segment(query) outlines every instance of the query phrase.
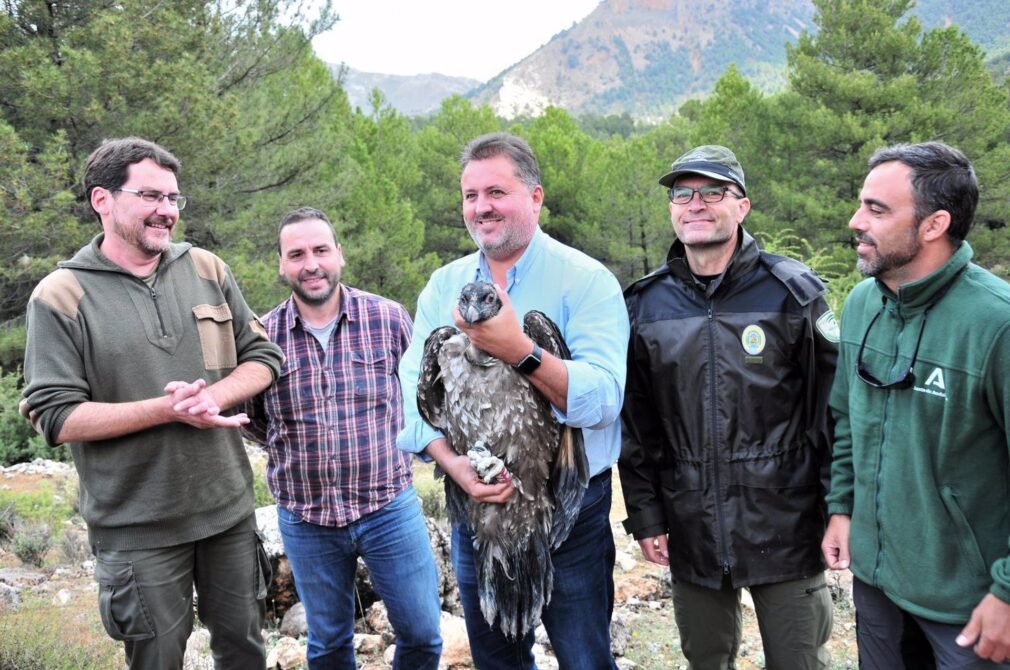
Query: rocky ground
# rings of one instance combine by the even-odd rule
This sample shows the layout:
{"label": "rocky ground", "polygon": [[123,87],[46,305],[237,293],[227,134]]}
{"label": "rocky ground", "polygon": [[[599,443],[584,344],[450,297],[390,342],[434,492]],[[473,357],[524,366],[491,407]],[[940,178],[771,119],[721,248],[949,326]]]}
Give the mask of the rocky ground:
{"label": "rocky ground", "polygon": [[[73,523],[64,530],[65,540],[51,550],[42,569],[25,566],[9,551],[0,550],[0,632],[8,627],[45,625],[46,616],[59,626],[61,637],[97,647],[110,660],[105,667],[118,670],[120,666],[114,644],[103,635],[96,608],[97,588],[92,578],[93,564],[89,559],[81,525]],[[624,512],[617,477],[611,517],[619,553],[615,570],[616,600],[613,629],[614,649],[620,667],[659,670],[688,667],[680,650],[670,599],[668,572],[643,560],[636,544],[620,527]],[[390,668],[392,635],[380,602],[367,607],[356,637],[360,667],[375,670]],[[36,463],[0,470],[0,492],[47,489],[60,495],[73,490],[65,482],[74,478],[72,467],[58,464]],[[834,634],[831,643],[833,668],[857,668],[848,574],[831,575],[832,592],[836,599]],[[296,607],[286,621],[278,615],[266,632],[273,668],[304,668],[304,625]],[[444,668],[470,668],[465,630],[449,595],[443,616]],[[760,638],[752,608],[745,594],[743,643],[737,667],[743,670],[764,668]],[[191,639],[187,668],[212,668],[206,653],[207,633],[198,628]],[[538,634],[538,664],[542,669],[557,668],[542,628]],[[445,540],[433,531],[436,544]],[[422,469],[419,478],[431,475]]]}

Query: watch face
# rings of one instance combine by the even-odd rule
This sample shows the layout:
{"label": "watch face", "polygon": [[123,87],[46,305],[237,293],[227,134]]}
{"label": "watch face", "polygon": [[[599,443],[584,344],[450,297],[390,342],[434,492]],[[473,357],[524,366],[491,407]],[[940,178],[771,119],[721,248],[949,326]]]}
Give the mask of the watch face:
{"label": "watch face", "polygon": [[522,359],[515,367],[518,371],[524,374],[529,374],[536,370],[541,363],[541,356],[542,350],[535,342],[533,351]]}

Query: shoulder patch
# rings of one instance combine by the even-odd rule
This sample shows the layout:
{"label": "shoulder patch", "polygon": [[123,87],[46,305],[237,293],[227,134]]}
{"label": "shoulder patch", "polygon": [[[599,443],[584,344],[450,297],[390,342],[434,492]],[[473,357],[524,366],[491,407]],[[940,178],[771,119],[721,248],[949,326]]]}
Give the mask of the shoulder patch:
{"label": "shoulder patch", "polygon": [[70,319],[76,319],[80,302],[84,294],[84,291],[72,270],[64,268],[55,271],[44,278],[36,287],[31,295],[30,300],[39,300]]}
{"label": "shoulder patch", "polygon": [[200,277],[207,280],[216,281],[220,286],[225,283],[226,273],[226,264],[221,259],[211,252],[198,248],[194,247],[189,250],[189,254]]}
{"label": "shoulder patch", "polygon": [[840,331],[838,322],[832,310],[829,309],[816,319],[815,326],[818,332],[828,341],[837,344],[840,340]]}
{"label": "shoulder patch", "polygon": [[827,289],[816,273],[801,262],[782,256],[761,251],[761,260],[773,275],[783,283],[801,306],[805,306],[826,293]]}

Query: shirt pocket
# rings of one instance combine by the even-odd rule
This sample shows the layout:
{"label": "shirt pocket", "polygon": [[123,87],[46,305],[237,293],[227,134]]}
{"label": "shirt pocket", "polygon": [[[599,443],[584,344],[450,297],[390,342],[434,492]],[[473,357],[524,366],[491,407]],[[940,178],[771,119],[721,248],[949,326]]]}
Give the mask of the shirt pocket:
{"label": "shirt pocket", "polygon": [[377,402],[389,402],[391,374],[389,368],[390,357],[384,349],[360,349],[351,352],[349,358],[351,376],[349,382],[354,396],[360,399],[373,399]]}
{"label": "shirt pocket", "polygon": [[219,305],[211,305],[205,304],[193,306],[192,310],[196,320],[206,370],[215,370],[233,368],[237,366],[237,355],[234,332],[232,324],[233,318],[229,306],[225,303]]}

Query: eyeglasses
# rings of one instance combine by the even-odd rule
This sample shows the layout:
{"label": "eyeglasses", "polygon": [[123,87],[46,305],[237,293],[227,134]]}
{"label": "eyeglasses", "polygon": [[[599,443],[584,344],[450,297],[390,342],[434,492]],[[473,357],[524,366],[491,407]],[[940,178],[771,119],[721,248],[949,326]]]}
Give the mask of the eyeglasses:
{"label": "eyeglasses", "polygon": [[695,193],[699,194],[702,202],[711,204],[722,201],[727,193],[728,193],[739,199],[745,197],[737,193],[727,186],[722,186],[708,185],[696,189],[683,186],[676,186],[668,189],[670,201],[675,204],[687,204],[691,202]]}
{"label": "eyeglasses", "polygon": [[159,204],[163,199],[167,199],[169,204],[181,211],[185,208],[187,201],[186,196],[179,194],[165,194],[158,191],[150,190],[138,190],[123,188],[114,189],[114,190],[128,193],[136,195],[142,199],[145,203],[152,204]]}
{"label": "eyeglasses", "polygon": [[941,300],[968,266],[966,265],[956,272],[941,289],[937,292],[932,301],[924,310],[915,346],[909,366],[903,375],[899,378],[887,383],[881,381],[869,372],[863,360],[863,355],[870,330],[885,310],[886,302],[868,325],[857,354],[856,367],[856,373],[860,380],[872,387],[880,389],[906,389],[912,387],[915,382],[915,376],[913,370],[918,354],[927,318],[930,311]]}
{"label": "eyeglasses", "polygon": [[881,308],[873,318],[868,326],[863,338],[857,355],[856,366],[856,373],[860,380],[872,387],[880,389],[906,389],[911,387],[915,384],[914,366],[916,362],[923,333],[929,310],[924,311],[916,343],[909,366],[902,376],[890,382],[884,383],[868,371],[863,359],[863,355],[870,330],[886,308],[883,304]]}

